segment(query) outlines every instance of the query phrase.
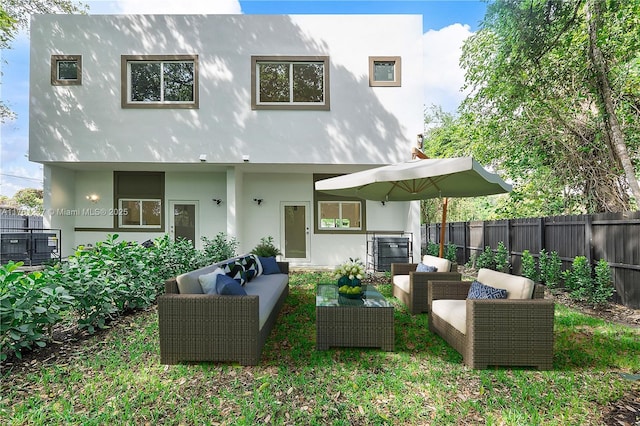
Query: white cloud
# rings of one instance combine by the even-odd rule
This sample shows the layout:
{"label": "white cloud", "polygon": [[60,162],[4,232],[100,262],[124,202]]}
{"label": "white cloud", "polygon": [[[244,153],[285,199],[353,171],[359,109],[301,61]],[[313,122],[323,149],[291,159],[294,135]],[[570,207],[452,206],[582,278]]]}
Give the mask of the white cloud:
{"label": "white cloud", "polygon": [[237,14],[242,13],[240,4],[238,0],[184,0],[180,1],[172,0],[119,0],[115,2],[116,13],[129,14]]}
{"label": "white cloud", "polygon": [[464,83],[464,73],[459,64],[463,43],[472,33],[468,25],[454,24],[439,30],[429,30],[423,35],[424,61],[425,106],[429,106],[433,104],[441,106],[446,112],[454,112],[466,95],[461,90]]}

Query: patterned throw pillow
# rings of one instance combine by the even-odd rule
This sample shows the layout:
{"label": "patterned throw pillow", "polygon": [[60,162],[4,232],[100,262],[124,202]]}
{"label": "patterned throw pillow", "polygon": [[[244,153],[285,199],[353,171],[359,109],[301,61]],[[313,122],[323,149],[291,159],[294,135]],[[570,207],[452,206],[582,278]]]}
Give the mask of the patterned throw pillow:
{"label": "patterned throw pillow", "polygon": [[437,268],[435,266],[427,265],[421,262],[417,264],[416,272],[437,272]]}
{"label": "patterned throw pillow", "polygon": [[467,299],[507,299],[507,291],[503,289],[498,289],[481,283],[477,281],[473,281],[468,294]]}
{"label": "patterned throw pillow", "polygon": [[246,277],[246,273],[243,265],[241,261],[237,260],[236,261],[230,262],[224,265],[223,269],[226,275],[236,280],[240,285],[244,286],[247,281]]}
{"label": "patterned throw pillow", "polygon": [[246,273],[246,277],[247,281],[251,281],[251,280],[259,275],[259,271],[258,262],[254,255],[245,256],[241,261],[244,267]]}

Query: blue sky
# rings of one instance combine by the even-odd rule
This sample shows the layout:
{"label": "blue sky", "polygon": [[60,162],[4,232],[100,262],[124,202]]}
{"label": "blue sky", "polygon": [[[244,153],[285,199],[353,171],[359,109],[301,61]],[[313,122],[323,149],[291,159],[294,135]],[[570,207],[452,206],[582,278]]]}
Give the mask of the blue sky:
{"label": "blue sky", "polygon": [[[470,35],[477,30],[486,10],[486,4],[480,0],[414,0],[400,1],[378,0],[369,1],[313,0],[283,1],[275,0],[100,0],[83,2],[91,7],[89,13],[100,14],[135,13],[196,13],[200,14],[229,13],[268,14],[421,14],[423,18],[425,75],[425,105],[437,105],[453,113],[465,95],[459,91],[463,81],[463,75],[457,64],[462,43]],[[42,188],[42,165],[28,161],[29,40],[27,34],[23,32],[16,38],[11,49],[2,51],[2,81],[0,87],[0,97],[17,115],[16,119],[3,123],[0,129],[0,195],[13,196],[16,191],[22,188]]]}

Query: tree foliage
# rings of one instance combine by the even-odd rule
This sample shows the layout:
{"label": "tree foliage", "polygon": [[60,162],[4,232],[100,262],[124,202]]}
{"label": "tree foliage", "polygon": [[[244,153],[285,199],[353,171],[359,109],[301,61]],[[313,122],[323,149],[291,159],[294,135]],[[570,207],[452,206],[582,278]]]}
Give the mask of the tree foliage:
{"label": "tree foliage", "polygon": [[[8,49],[19,31],[28,29],[30,17],[33,14],[62,13],[85,13],[88,7],[77,1],[71,0],[3,0],[0,4],[0,49]],[[13,118],[15,115],[0,99],[0,122],[4,122],[9,119]]]}
{"label": "tree foliage", "polygon": [[[514,216],[524,216],[522,203],[527,203],[526,213],[548,214],[630,210],[630,191],[640,203],[640,196],[633,188],[640,160],[640,20],[640,1],[544,0],[495,0],[489,4],[481,29],[464,44],[461,64],[466,72],[467,88],[471,90],[452,126],[434,134],[435,147],[445,142],[457,153],[471,152],[481,162],[492,166],[514,183],[514,191],[502,208]],[[455,142],[446,142],[450,136]]]}

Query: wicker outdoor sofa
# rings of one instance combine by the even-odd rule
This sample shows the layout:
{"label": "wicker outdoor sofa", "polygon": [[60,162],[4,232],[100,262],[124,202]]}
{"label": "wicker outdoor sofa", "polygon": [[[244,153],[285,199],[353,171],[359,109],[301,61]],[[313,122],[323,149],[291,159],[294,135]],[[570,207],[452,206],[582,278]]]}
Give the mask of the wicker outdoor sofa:
{"label": "wicker outdoor sofa", "polygon": [[199,282],[199,277],[213,272],[226,265],[236,266],[243,261],[241,257],[226,260],[165,281],[165,294],[158,298],[159,331],[161,364],[176,364],[180,362],[226,361],[238,362],[242,365],[257,365],[266,340],[274,326],[275,322],[289,292],[289,263],[273,261],[274,269],[276,264],[278,271],[267,274],[262,273],[244,284],[245,295],[204,294]]}
{"label": "wicker outdoor sofa", "polygon": [[392,294],[406,305],[409,311],[413,315],[423,313],[428,311],[428,295],[427,284],[429,280],[451,280],[460,281],[462,277],[457,271],[457,265],[446,259],[428,255],[424,255],[421,263],[438,268],[436,272],[417,272],[418,263],[391,263],[392,287]]}
{"label": "wicker outdoor sofa", "polygon": [[544,299],[544,286],[534,283],[529,279],[481,268],[476,279],[481,283],[499,289],[507,290],[506,299],[467,299],[472,282],[452,281],[430,281],[428,287],[429,315],[429,330],[439,335],[461,354],[466,365],[474,369],[484,369],[490,366],[521,366],[536,367],[541,370],[552,369],[554,336],[554,304],[552,300]]}

